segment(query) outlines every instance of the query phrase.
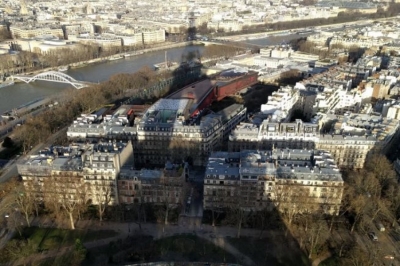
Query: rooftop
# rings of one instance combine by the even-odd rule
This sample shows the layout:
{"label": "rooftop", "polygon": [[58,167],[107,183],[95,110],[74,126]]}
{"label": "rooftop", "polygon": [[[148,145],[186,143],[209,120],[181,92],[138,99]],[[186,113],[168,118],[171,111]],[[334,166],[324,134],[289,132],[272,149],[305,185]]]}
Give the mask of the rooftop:
{"label": "rooftop", "polygon": [[136,178],[137,179],[157,179],[162,177],[163,173],[161,170],[152,170],[146,169],[138,170],[126,169],[122,169],[120,173],[119,178],[121,180],[125,180],[130,179],[132,180]]}
{"label": "rooftop", "polygon": [[141,122],[146,125],[157,124],[172,124],[179,121],[183,122],[186,118],[190,107],[191,100],[187,99],[172,99],[164,98],[157,101],[154,105],[150,107],[144,115]]}
{"label": "rooftop", "polygon": [[93,154],[95,156],[110,155],[119,153],[127,146],[126,142],[112,143],[84,144],[86,143],[72,144],[69,146],[55,146],[43,149],[36,154],[30,156],[23,162],[17,165],[19,174],[30,174],[39,172],[50,175],[52,171],[56,170],[63,171],[81,171],[83,166],[83,155]]}
{"label": "rooftop", "polygon": [[338,168],[330,154],[327,152],[318,150],[288,149],[282,149],[280,150],[269,150],[263,151],[249,150],[238,152],[217,152],[212,154],[209,159],[206,172],[206,178],[228,179],[257,180],[259,176],[274,176],[281,179],[325,180],[343,182],[342,178]]}

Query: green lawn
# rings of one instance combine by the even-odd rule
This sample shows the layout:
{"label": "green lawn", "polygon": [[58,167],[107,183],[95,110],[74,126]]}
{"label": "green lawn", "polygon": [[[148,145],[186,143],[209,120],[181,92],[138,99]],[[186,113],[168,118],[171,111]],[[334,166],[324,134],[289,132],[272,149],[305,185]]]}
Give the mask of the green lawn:
{"label": "green lawn", "polygon": [[89,250],[87,258],[82,265],[98,265],[105,261],[112,262],[116,264],[129,264],[162,261],[172,261],[182,263],[177,265],[190,265],[189,262],[232,263],[238,263],[237,259],[232,255],[221,248],[208,241],[191,234],[182,234],[155,240],[150,236],[134,236],[99,247]]}
{"label": "green lawn", "polygon": [[31,227],[29,228],[25,228],[22,233],[22,238],[31,240],[37,245],[39,250],[47,250],[73,245],[76,239],[81,239],[82,242],[87,242],[116,236],[117,232],[110,230],[92,231],[94,230],[72,230],[52,228],[45,228]]}
{"label": "green lawn", "polygon": [[46,259],[45,259],[41,261],[36,265],[43,266],[56,266],[54,265],[61,266],[69,266],[73,265],[71,262],[71,257],[73,256],[73,252],[68,252],[64,254],[63,255]]}
{"label": "green lawn", "polygon": [[221,248],[208,241],[191,234],[185,234],[165,238],[155,241],[155,254],[159,260],[172,260],[182,258],[183,261],[189,261],[193,262],[196,261],[219,262],[236,262],[235,257]]}
{"label": "green lawn", "polygon": [[322,266],[334,266],[339,264],[340,258],[336,257],[337,256],[334,256],[330,257],[323,261],[318,265]]}
{"label": "green lawn", "polygon": [[275,236],[272,238],[261,238],[263,239],[246,237],[236,238],[228,238],[227,241],[242,253],[247,255],[249,257],[258,265],[266,265],[271,266],[280,265],[278,266],[289,265],[287,266],[295,265],[299,266],[304,265],[310,265],[309,261],[305,255],[295,244],[289,245],[288,240],[283,236]]}
{"label": "green lawn", "polygon": [[[0,250],[0,264],[4,263],[8,263],[17,259],[25,258],[38,253],[48,250],[58,250],[63,247],[70,246],[75,246],[76,240],[80,239],[82,243],[85,242],[108,238],[116,236],[117,232],[110,230],[101,230],[97,231],[89,230],[71,230],[51,228],[45,228],[31,227],[29,228],[24,228],[21,237],[18,233],[15,238],[6,244],[4,248]],[[54,258],[43,261],[42,265],[60,265],[58,266],[68,265],[76,254],[73,250],[62,256],[58,256]]]}

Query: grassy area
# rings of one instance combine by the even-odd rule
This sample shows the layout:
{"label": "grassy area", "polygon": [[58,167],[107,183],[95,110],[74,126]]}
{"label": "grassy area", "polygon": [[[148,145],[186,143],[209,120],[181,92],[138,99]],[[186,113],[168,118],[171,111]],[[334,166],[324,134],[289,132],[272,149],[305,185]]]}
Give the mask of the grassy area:
{"label": "grassy area", "polygon": [[180,257],[185,261],[192,261],[190,262],[198,261],[221,262],[236,262],[236,259],[232,255],[221,248],[213,244],[194,235],[188,234],[176,236],[160,239],[155,242],[155,247],[156,253],[160,260],[174,260]]}
{"label": "grassy area", "polygon": [[84,265],[98,265],[102,262],[106,261],[118,264],[139,263],[159,261],[171,261],[184,263],[181,265],[189,265],[188,262],[215,262],[237,263],[236,258],[219,247],[208,241],[191,234],[183,234],[156,240],[149,236],[140,236],[130,237],[120,241],[110,243],[109,245],[90,250]]}
{"label": "grassy area", "polygon": [[[75,247],[77,238],[82,242],[86,242],[113,237],[117,235],[117,232],[110,230],[102,230],[98,231],[86,230],[71,230],[51,228],[45,228],[31,227],[29,228],[24,228],[22,232],[22,236],[17,235],[16,238],[8,242],[4,248],[0,250],[0,263],[7,263],[18,259],[30,257],[30,259],[35,258],[35,254],[49,250],[53,250],[60,251],[60,248],[73,246]],[[42,264],[45,265],[71,265],[71,260],[77,261],[76,255],[80,255],[74,249],[66,254],[45,260]]]}
{"label": "grassy area", "polygon": [[29,239],[35,243],[38,247],[38,250],[48,250],[60,248],[65,246],[69,246],[74,244],[76,239],[81,239],[82,242],[87,242],[116,236],[117,232],[110,230],[93,231],[91,230],[72,230],[52,228],[45,228],[32,227],[28,228],[25,228],[22,233],[22,239]]}
{"label": "grassy area", "polygon": [[331,256],[333,257],[330,257],[323,261],[318,265],[323,266],[334,266],[339,265],[339,260],[341,259],[335,256]]}
{"label": "grassy area", "polygon": [[270,265],[268,266],[277,265],[281,266],[286,265],[310,265],[309,261],[303,252],[299,249],[294,240],[293,239],[290,245],[289,242],[283,235],[276,235],[270,239],[266,238],[258,239],[259,238],[241,237],[240,239],[236,238],[228,238],[228,242],[236,248],[242,253],[253,259],[254,262],[258,265]]}
{"label": "grassy area", "polygon": [[41,261],[37,264],[35,265],[44,266],[55,266],[53,265],[62,266],[69,266],[74,265],[71,261],[72,256],[73,258],[73,251],[69,251],[71,252],[66,252],[65,254],[43,260]]}

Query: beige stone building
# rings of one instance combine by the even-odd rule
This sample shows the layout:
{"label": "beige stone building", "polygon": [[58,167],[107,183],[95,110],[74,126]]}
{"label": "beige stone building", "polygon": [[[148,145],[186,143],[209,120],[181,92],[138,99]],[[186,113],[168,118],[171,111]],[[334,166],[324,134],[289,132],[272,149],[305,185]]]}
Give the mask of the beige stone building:
{"label": "beige stone building", "polygon": [[274,150],[250,150],[238,152],[219,152],[211,154],[206,170],[204,182],[204,209],[211,210],[232,208],[238,206],[248,211],[277,208],[282,212],[301,213],[318,212],[322,211],[328,214],[337,215],[341,204],[344,183],[338,168],[330,154],[326,152],[317,150],[311,151],[300,149],[276,149]]}
{"label": "beige stone building", "polygon": [[147,170],[149,169],[136,170],[124,169],[120,174],[118,179],[119,201],[122,204],[145,203],[150,203],[158,205],[167,204],[172,207],[184,204],[184,199],[186,195],[186,185],[185,178],[188,174],[188,170],[187,166],[168,164],[164,170]]}
{"label": "beige stone building", "polygon": [[240,125],[230,134],[228,148],[229,146],[229,151],[239,151],[247,149],[259,149],[266,150],[275,148],[278,149],[286,148],[295,149],[314,149],[319,136],[319,129],[317,124],[306,123],[298,119],[294,122],[290,122],[286,123],[277,121],[272,119],[265,119],[258,128],[245,123]]}
{"label": "beige stone building", "polygon": [[204,165],[210,152],[221,147],[224,136],[227,136],[232,128],[245,119],[246,113],[246,109],[241,105],[235,105],[231,108],[229,107],[221,113],[209,114],[202,116],[202,112],[193,116],[192,114],[197,105],[192,99],[161,99],[148,109],[138,124],[137,129],[137,140],[135,148],[135,158],[137,158],[137,163],[142,164],[152,163],[157,164],[163,164],[170,159],[176,159],[185,160],[191,156],[195,165]]}
{"label": "beige stone building", "polygon": [[31,27],[23,25],[10,25],[10,30],[14,39],[25,38],[33,38],[42,36],[47,35],[52,35],[58,37],[63,38],[64,34],[62,29],[60,25],[54,26],[55,27],[45,26],[36,26],[38,27],[31,26]]}
{"label": "beige stone building", "polygon": [[330,152],[335,161],[340,168],[363,168],[367,158],[375,149],[381,150],[385,153],[388,149],[399,137],[399,120],[390,118],[383,118],[377,115],[371,115],[356,113],[347,113],[344,115],[324,115],[318,122],[312,123],[305,123],[300,120],[288,123],[276,122],[269,120],[264,120],[260,126],[249,124],[241,124],[230,134],[228,146],[230,151],[239,151],[247,149],[283,149],[287,148],[292,149],[305,149],[310,150],[314,149],[323,150]]}
{"label": "beige stone building", "polygon": [[143,39],[143,43],[146,44],[160,43],[165,42],[166,38],[165,37],[165,30],[163,29],[143,29],[142,32]]}
{"label": "beige stone building", "polygon": [[131,142],[124,143],[120,142],[118,143],[107,143],[71,145],[67,147],[54,147],[43,150],[39,154],[31,156],[24,162],[17,165],[19,175],[22,177],[23,183],[26,189],[34,194],[39,201],[44,199],[50,191],[56,199],[57,195],[64,198],[67,197],[72,201],[77,200],[82,200],[86,203],[95,205],[102,204],[114,205],[118,203],[117,178],[122,167],[133,167],[133,151]]}
{"label": "beige stone building", "polygon": [[96,205],[101,201],[103,201],[105,196],[109,197],[111,205],[118,204],[118,199],[117,178],[123,166],[131,167],[134,165],[133,156],[133,149],[131,141],[127,143],[115,142],[111,143],[98,144],[87,150],[82,155],[82,167],[84,178],[88,188],[88,192],[91,197],[92,203]]}

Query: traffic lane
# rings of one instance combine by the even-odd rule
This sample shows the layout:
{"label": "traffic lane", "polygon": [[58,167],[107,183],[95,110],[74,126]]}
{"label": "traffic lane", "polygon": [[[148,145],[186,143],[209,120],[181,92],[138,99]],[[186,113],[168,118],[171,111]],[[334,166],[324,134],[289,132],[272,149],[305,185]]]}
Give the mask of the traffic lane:
{"label": "traffic lane", "polygon": [[[373,241],[369,235],[368,237],[368,232],[364,234],[361,233],[357,234],[357,243],[366,251],[371,255],[375,257],[375,262],[379,262],[383,265],[400,265],[399,258],[400,258],[399,247],[399,243],[394,243],[391,239],[387,232],[381,232],[376,229],[374,230],[370,230],[370,232],[374,232],[378,237],[378,241]],[[393,257],[393,260],[390,258]]]}
{"label": "traffic lane", "polygon": [[49,137],[45,143],[41,143],[37,145],[33,148],[25,155],[20,157],[16,160],[8,167],[6,168],[0,176],[0,183],[6,182],[7,181],[11,178],[17,176],[18,176],[17,163],[22,163],[25,159],[25,158],[29,156],[37,153],[44,148],[53,144],[55,140],[61,136],[62,134],[66,134],[66,132],[68,128],[68,126],[66,126],[54,134],[50,137]]}
{"label": "traffic lane", "polygon": [[28,116],[36,116],[49,108],[47,107],[43,107],[43,108],[33,111],[17,119],[10,121],[8,121],[6,125],[2,126],[0,130],[0,139],[1,139],[12,133],[12,132],[18,125],[22,125],[25,121]]}

